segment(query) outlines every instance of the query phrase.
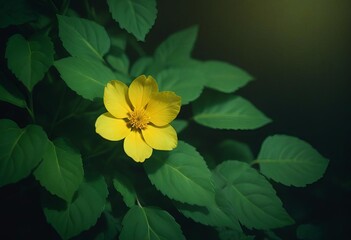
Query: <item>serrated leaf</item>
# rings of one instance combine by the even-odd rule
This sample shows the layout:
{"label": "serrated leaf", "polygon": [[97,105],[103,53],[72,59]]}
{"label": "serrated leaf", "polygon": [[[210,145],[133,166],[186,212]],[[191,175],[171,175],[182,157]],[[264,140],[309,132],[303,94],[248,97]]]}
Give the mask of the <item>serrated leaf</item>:
{"label": "serrated leaf", "polygon": [[150,0],[146,1],[142,0],[108,0],[107,2],[111,13],[114,20],[118,22],[121,28],[132,34],[139,40],[144,41],[146,35],[154,24],[157,15],[156,0]]}
{"label": "serrated leaf", "polygon": [[88,229],[94,225],[104,209],[108,192],[106,184],[102,176],[91,181],[84,180],[81,184],[75,196],[71,202],[65,203],[62,200],[58,199],[51,195],[44,196],[43,203],[43,209],[47,220],[59,234],[63,239],[67,239],[77,235],[83,231]]}
{"label": "serrated leaf", "polygon": [[68,202],[70,202],[76,190],[77,190],[83,179],[84,173],[83,167],[82,160],[80,153],[71,148],[68,144],[61,140],[51,142],[50,140],[43,155],[43,160],[34,172],[34,176],[40,183],[44,187],[51,193],[58,196]]}
{"label": "serrated leaf", "polygon": [[27,105],[25,101],[23,96],[16,87],[9,82],[7,82],[0,80],[0,101],[4,101],[19,107],[22,108],[26,108]]}
{"label": "serrated leaf", "polygon": [[230,218],[225,214],[221,208],[220,209],[214,200],[213,203],[205,207],[201,206],[192,205],[181,203],[176,203],[177,209],[185,216],[192,219],[196,222],[206,225],[216,227],[227,227],[241,232],[242,230],[238,221]]}
{"label": "serrated leaf", "polygon": [[240,68],[225,62],[217,61],[205,61],[201,67],[206,80],[205,86],[222,92],[227,93],[233,92],[244,86],[254,78],[250,75]]}
{"label": "serrated leaf", "polygon": [[28,41],[20,34],[16,34],[9,38],[7,45],[5,56],[7,59],[9,68],[22,83],[26,86],[29,91],[32,91],[33,87],[41,80],[42,80],[45,74],[53,63],[53,59],[54,51],[53,45],[49,37],[44,35],[39,35],[32,38]]}
{"label": "serrated leaf", "polygon": [[193,101],[198,98],[203,90],[204,85],[203,78],[203,74],[195,69],[185,68],[172,68],[161,71],[156,77],[156,80],[158,83],[160,91],[173,91],[181,97],[181,101],[182,105],[188,104],[189,102]]}
{"label": "serrated leaf", "polygon": [[283,135],[275,135],[265,139],[260,150],[257,161],[260,165],[260,169],[263,174],[277,182],[281,183],[288,186],[293,185],[293,186],[302,187],[314,182],[321,178],[324,174],[328,165],[329,161],[320,154],[308,143],[295,137]]}
{"label": "serrated leaf", "polygon": [[89,20],[76,17],[70,17],[58,15],[57,14],[59,26],[59,36],[62,42],[64,47],[72,56],[77,57],[93,59],[97,59],[104,62],[103,57],[108,51],[110,47],[110,39],[106,31],[103,27],[98,24],[94,22]]}
{"label": "serrated leaf", "polygon": [[259,128],[272,121],[247,100],[239,96],[211,91],[211,92],[204,94],[193,104],[194,116],[195,121],[200,124],[211,128],[222,129],[245,130]]}
{"label": "serrated leaf", "polygon": [[198,29],[196,25],[192,27],[188,28],[175,33],[170,36],[159,45],[155,51],[154,56],[156,62],[167,64],[169,65],[173,63],[181,61],[185,59],[189,59],[195,43],[197,35]]}
{"label": "serrated leaf", "polygon": [[217,166],[214,172],[213,177],[215,183],[216,193],[216,201],[220,208],[232,218],[237,219],[248,228],[265,229],[269,229],[281,227],[289,225],[294,222],[282,206],[282,203],[277,196],[275,191],[268,181],[254,169],[250,167],[247,163],[236,161],[226,161]]}
{"label": "serrated leaf", "polygon": [[9,26],[12,25],[18,25],[23,24],[36,19],[37,15],[33,10],[29,3],[28,2],[30,1],[22,0],[12,0],[10,1],[0,1],[0,28],[4,28]]}
{"label": "serrated leaf", "polygon": [[40,162],[48,141],[46,134],[39,125],[29,125],[22,129],[18,127],[16,123],[11,120],[5,119],[1,119],[0,122],[0,187],[7,184],[16,182],[28,176],[31,172],[38,164]]}
{"label": "serrated leaf", "polygon": [[211,174],[204,160],[198,152],[190,145],[179,140],[177,148],[169,152],[156,152],[151,159],[145,162],[144,166],[149,178],[153,185],[164,194],[171,198],[180,202],[205,206],[212,201],[213,191],[213,187],[211,181]]}
{"label": "serrated leaf", "polygon": [[148,240],[178,240],[185,239],[179,226],[171,215],[166,211],[154,208],[146,207],[135,206],[129,210],[125,216],[122,222],[123,227],[120,236],[120,240],[137,240],[141,239]]}
{"label": "serrated leaf", "polygon": [[119,174],[114,177],[113,182],[114,188],[122,195],[124,203],[130,208],[134,206],[136,201],[136,194],[133,186],[129,180],[123,176]]}
{"label": "serrated leaf", "polygon": [[95,98],[102,98],[105,85],[111,80],[115,79],[115,77],[111,70],[103,65],[102,63],[74,57],[68,57],[57,61],[56,60],[54,64],[57,69],[60,73],[62,78],[70,88],[76,92],[80,95],[87,99],[93,100]]}

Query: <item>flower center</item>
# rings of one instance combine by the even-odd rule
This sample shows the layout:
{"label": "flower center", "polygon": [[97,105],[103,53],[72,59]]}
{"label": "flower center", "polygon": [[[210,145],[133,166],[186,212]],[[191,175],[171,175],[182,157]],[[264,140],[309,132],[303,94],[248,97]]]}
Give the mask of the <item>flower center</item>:
{"label": "flower center", "polygon": [[144,129],[146,128],[148,123],[149,123],[150,117],[149,117],[144,109],[134,109],[133,111],[129,113],[129,117],[128,118],[130,127],[137,129]]}

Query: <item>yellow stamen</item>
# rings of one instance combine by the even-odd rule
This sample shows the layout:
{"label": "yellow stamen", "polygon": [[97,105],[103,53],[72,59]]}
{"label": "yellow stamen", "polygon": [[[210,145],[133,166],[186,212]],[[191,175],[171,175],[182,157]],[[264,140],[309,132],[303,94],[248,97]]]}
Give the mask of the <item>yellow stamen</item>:
{"label": "yellow stamen", "polygon": [[141,130],[146,128],[150,120],[150,117],[149,117],[144,109],[134,109],[133,111],[128,113],[129,117],[128,118],[130,127],[135,129],[139,129]]}

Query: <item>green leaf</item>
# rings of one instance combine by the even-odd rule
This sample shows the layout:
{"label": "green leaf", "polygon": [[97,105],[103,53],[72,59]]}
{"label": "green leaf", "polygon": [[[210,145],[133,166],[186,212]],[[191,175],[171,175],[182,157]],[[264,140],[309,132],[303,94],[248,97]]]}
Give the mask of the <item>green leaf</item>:
{"label": "green leaf", "polygon": [[308,240],[313,240],[324,239],[323,236],[323,228],[317,225],[309,224],[303,224],[298,226],[296,231],[297,239]]}
{"label": "green leaf", "polygon": [[102,176],[91,181],[84,180],[79,187],[75,196],[71,202],[66,203],[59,199],[58,199],[51,195],[44,196],[43,203],[43,208],[47,221],[50,223],[63,239],[67,239],[77,235],[83,231],[88,229],[94,225],[104,209],[108,192],[106,184]]}
{"label": "green leaf", "polygon": [[114,55],[108,55],[106,58],[107,62],[116,70],[123,74],[128,75],[129,69],[129,60],[127,55],[123,53],[120,54],[116,56]]}
{"label": "green leaf", "polygon": [[83,168],[82,159],[80,153],[68,146],[68,144],[61,140],[53,142],[49,142],[43,156],[43,160],[38,167],[34,172],[34,176],[40,183],[44,187],[51,193],[58,196],[68,202],[70,202],[75,192],[83,180],[84,172]]}
{"label": "green leaf", "polygon": [[153,63],[153,58],[151,57],[142,57],[138,59],[132,66],[130,73],[132,77],[137,77],[144,74],[149,74],[149,72],[147,72],[147,68]]}
{"label": "green leaf", "polygon": [[115,77],[111,70],[103,65],[102,63],[87,60],[74,57],[68,57],[57,61],[56,60],[54,64],[57,69],[60,73],[62,78],[70,88],[76,92],[80,95],[87,99],[93,100],[95,98],[102,98],[105,85],[111,80],[115,79]]}
{"label": "green leaf", "polygon": [[321,155],[308,143],[295,137],[283,135],[275,135],[267,138],[263,143],[256,162],[260,163],[260,169],[263,174],[277,182],[281,183],[288,186],[293,185],[293,186],[302,187],[314,182],[321,178],[324,174],[328,165],[329,161]]}
{"label": "green leaf", "polygon": [[[255,236],[250,235],[248,236],[243,233],[243,232],[231,229],[221,228],[219,230],[218,228],[219,234],[219,240],[254,240],[256,239]],[[270,238],[269,240],[271,240]]]}
{"label": "green leaf", "polygon": [[125,216],[122,222],[123,227],[120,236],[120,240],[137,240],[141,239],[146,240],[178,240],[185,239],[179,226],[171,215],[167,212],[159,209],[146,207],[135,206],[129,210]]}
{"label": "green leaf", "polygon": [[149,1],[141,0],[108,0],[107,2],[111,13],[114,20],[118,22],[121,28],[132,34],[139,40],[144,41],[146,35],[154,24],[157,16],[156,0],[147,0]]}
{"label": "green leaf", "polygon": [[23,96],[15,86],[8,81],[3,81],[1,78],[0,83],[0,101],[4,101],[19,107],[22,108],[26,108],[27,105],[25,100]]}
{"label": "green leaf", "polygon": [[203,80],[203,74],[200,72],[193,69],[187,68],[173,68],[169,69],[165,69],[156,76],[156,80],[158,83],[160,91],[173,91],[181,97],[182,106],[183,105],[187,104],[192,101],[198,98],[203,90],[204,85]]}
{"label": "green leaf", "polygon": [[118,221],[110,212],[105,210],[103,213],[104,218],[105,222],[105,226],[102,232],[101,232],[93,239],[96,240],[112,240],[117,239],[117,236],[121,229],[121,221]]}
{"label": "green leaf", "polygon": [[267,117],[253,105],[250,102],[239,96],[211,91],[209,94],[204,94],[193,104],[194,116],[194,120],[198,123],[205,126],[218,129],[228,129],[239,130],[256,129],[272,121]]}
{"label": "green leaf", "polygon": [[207,81],[205,86],[222,92],[227,93],[233,92],[244,86],[253,79],[250,75],[243,70],[237,67],[232,65],[225,62],[217,61],[208,61],[203,63],[201,67],[204,75]]}
{"label": "green leaf", "polygon": [[110,47],[110,39],[106,31],[103,27],[92,21],[80,18],[74,17],[70,17],[57,15],[58,19],[59,27],[59,36],[62,42],[64,47],[72,56],[77,57],[93,59],[98,59],[104,62],[103,57],[108,51]]}
{"label": "green leaf", "polygon": [[179,133],[185,129],[189,124],[189,122],[185,120],[178,119],[174,119],[176,120],[172,121],[171,125],[175,128],[176,132]]}
{"label": "green leaf", "polygon": [[247,144],[237,141],[231,139],[227,139],[219,143],[215,148],[216,157],[219,159],[223,160],[227,160],[231,159],[236,160],[247,162],[251,162],[254,158],[254,156],[250,148]]}
{"label": "green leaf", "polygon": [[7,45],[5,56],[8,61],[8,67],[22,83],[26,86],[29,91],[32,91],[33,87],[41,80],[42,80],[45,74],[53,63],[53,59],[54,51],[53,45],[49,37],[44,35],[39,35],[32,38],[28,41],[22,36],[18,34],[16,34],[9,38]]}
{"label": "green leaf", "polygon": [[114,177],[113,182],[114,188],[122,195],[124,203],[130,208],[134,206],[136,201],[136,195],[135,190],[131,182],[125,177],[119,174]]}
{"label": "green leaf", "polygon": [[215,201],[214,202],[205,207],[201,206],[192,205],[181,203],[176,203],[177,209],[185,216],[194,220],[195,221],[205,225],[216,227],[227,227],[241,232],[242,230],[238,221],[227,216],[225,212],[217,205]]}
{"label": "green leaf", "polygon": [[36,125],[29,125],[22,129],[18,127],[16,123],[11,120],[5,119],[1,119],[0,122],[0,187],[7,184],[16,182],[28,176],[31,172],[38,164],[40,162],[48,141],[46,134],[42,129],[42,128]]}
{"label": "green leaf", "polygon": [[170,36],[157,47],[154,54],[155,61],[166,64],[170,64],[183,61],[185,59],[189,59],[195,43],[197,35],[198,29],[197,25],[192,27],[188,28],[175,33]]}
{"label": "green leaf", "polygon": [[211,182],[211,173],[207,167],[204,160],[194,147],[179,140],[177,148],[169,152],[157,152],[153,154],[153,158],[145,162],[144,166],[149,178],[153,185],[164,194],[173,199],[185,203],[194,204],[202,206],[206,206],[211,201],[213,194],[213,186]]}
{"label": "green leaf", "polygon": [[236,161],[226,161],[217,166],[213,175],[216,191],[216,200],[219,207],[233,219],[237,219],[243,224],[249,228],[264,229],[268,229],[281,227],[292,224],[294,222],[282,206],[282,203],[277,196],[275,191],[268,181],[254,169],[250,167],[247,163]]}
{"label": "green leaf", "polygon": [[4,28],[9,26],[12,25],[18,25],[23,24],[36,19],[37,15],[33,10],[29,3],[29,1],[25,0],[13,0],[9,1],[0,1],[0,28]]}

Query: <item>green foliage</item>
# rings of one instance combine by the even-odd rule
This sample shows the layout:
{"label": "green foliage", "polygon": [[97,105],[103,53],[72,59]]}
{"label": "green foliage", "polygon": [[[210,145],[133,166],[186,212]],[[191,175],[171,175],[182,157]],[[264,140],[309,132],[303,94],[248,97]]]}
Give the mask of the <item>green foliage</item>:
{"label": "green foliage", "polygon": [[[254,239],[253,234],[273,239],[278,238],[271,229],[292,225],[294,220],[290,217],[267,178],[286,185],[303,187],[320,179],[327,169],[328,161],[306,142],[294,137],[279,135],[268,137],[263,143],[256,159],[248,144],[236,140],[232,130],[254,130],[272,122],[268,117],[247,100],[239,96],[237,91],[253,80],[251,75],[239,67],[221,60],[209,59],[198,60],[192,56],[200,27],[194,25],[171,34],[152,49],[143,42],[157,19],[156,0],[108,0],[106,4],[98,5],[97,1],[84,1],[84,7],[73,1],[36,1],[14,0],[0,3],[0,28],[4,32],[3,61],[0,72],[0,101],[5,102],[0,121],[0,187],[11,184],[16,190],[20,188],[19,195],[42,193],[42,209],[44,214],[37,214],[53,226],[47,231],[56,231],[61,239],[162,239],[209,238],[201,230],[214,232],[219,239]],[[156,79],[160,91],[172,91],[181,97],[182,108],[179,116],[171,124],[176,130],[179,141],[176,149],[169,151],[154,150],[150,158],[143,163],[135,163],[123,152],[123,141],[110,142],[95,133],[95,120],[106,111],[103,99],[105,86],[111,80],[119,80],[129,85],[133,79],[141,75],[150,75]],[[297,227],[297,237],[303,239],[315,239],[311,231],[318,230],[317,226],[305,224]],[[194,221],[195,230],[196,236],[191,235]],[[259,165],[260,172],[254,168]]]}
{"label": "green foliage", "polygon": [[107,187],[103,177],[98,178],[90,181],[84,180],[81,184],[74,198],[68,202],[64,202],[48,194],[44,195],[42,206],[47,220],[55,229],[63,239],[68,239],[92,227],[100,216],[104,209],[107,195],[108,195]]}
{"label": "green foliage", "polygon": [[277,196],[275,191],[269,182],[254,169],[250,167],[247,163],[236,161],[226,161],[217,166],[214,172],[213,178],[215,183],[216,193],[216,201],[220,208],[232,218],[237,219],[248,228],[265,229],[277,228],[288,225],[295,223],[294,222],[282,206],[282,203]]}
{"label": "green foliage", "polygon": [[171,239],[178,240],[185,239],[179,226],[176,222],[174,218],[168,213],[166,211],[149,207],[135,206],[131,208],[125,216],[122,222],[123,226],[120,237],[121,240],[131,240],[146,239],[144,240],[162,239],[166,240]]}
{"label": "green foliage", "polygon": [[34,172],[34,175],[41,185],[47,189],[51,193],[58,196],[68,202],[72,200],[73,195],[83,180],[84,173],[83,169],[82,160],[80,154],[75,150],[71,148],[68,144],[61,140],[58,140],[53,142],[49,142],[43,155],[43,160]]}
{"label": "green foliage", "polygon": [[185,203],[194,204],[202,206],[206,206],[211,201],[214,190],[211,181],[211,174],[200,154],[190,145],[180,141],[177,148],[170,152],[160,152],[154,155],[153,158],[146,162],[144,166],[150,180],[162,193],[175,200]]}
{"label": "green foliage", "polygon": [[227,95],[222,94],[215,92],[206,92],[193,105],[194,111],[194,120],[198,123],[208,127],[222,129],[229,129],[240,130],[255,129],[263,126],[271,121],[271,120],[255,107],[248,101],[241,97],[227,94]]}
{"label": "green foliage", "polygon": [[121,28],[126,29],[130,33],[134,35],[138,40],[144,41],[146,35],[149,31],[153,25],[156,19],[157,11],[156,4],[156,0],[150,0],[146,1],[142,0],[108,0],[107,2],[111,13],[113,18],[118,22]]}
{"label": "green foliage", "polygon": [[321,178],[325,172],[329,161],[322,156],[309,144],[304,141],[294,137],[283,135],[275,135],[267,138],[263,143],[256,162],[260,164],[261,172],[266,176],[276,181],[288,186],[293,185],[293,186],[302,187],[314,182]]}
{"label": "green foliage", "polygon": [[54,52],[53,45],[49,37],[44,35],[39,35],[30,39],[31,40],[26,40],[23,36],[19,34],[14,34],[8,41],[5,56],[8,61],[8,67],[16,76],[27,88],[30,91],[32,91],[33,87],[42,79],[49,68],[52,64],[54,59],[53,58]]}
{"label": "green foliage", "polygon": [[108,81],[115,79],[113,72],[108,68],[101,63],[75,57],[69,57],[55,61],[54,65],[60,73],[62,78],[70,88],[85,98],[91,100],[95,98],[101,98],[103,95],[103,90]]}
{"label": "green foliage", "polygon": [[65,49],[74,57],[78,57],[104,61],[103,57],[108,51],[110,47],[110,39],[107,33],[103,27],[92,21],[80,18],[74,17],[69,17],[57,15],[57,19],[58,17],[59,36]]}
{"label": "green foliage", "polygon": [[28,176],[31,172],[38,164],[40,162],[48,141],[47,136],[40,126],[34,125],[29,125],[24,128],[19,128],[17,124],[11,120],[5,119],[0,119],[0,153],[1,151],[0,160],[0,186],[2,186],[10,183],[14,183]]}

